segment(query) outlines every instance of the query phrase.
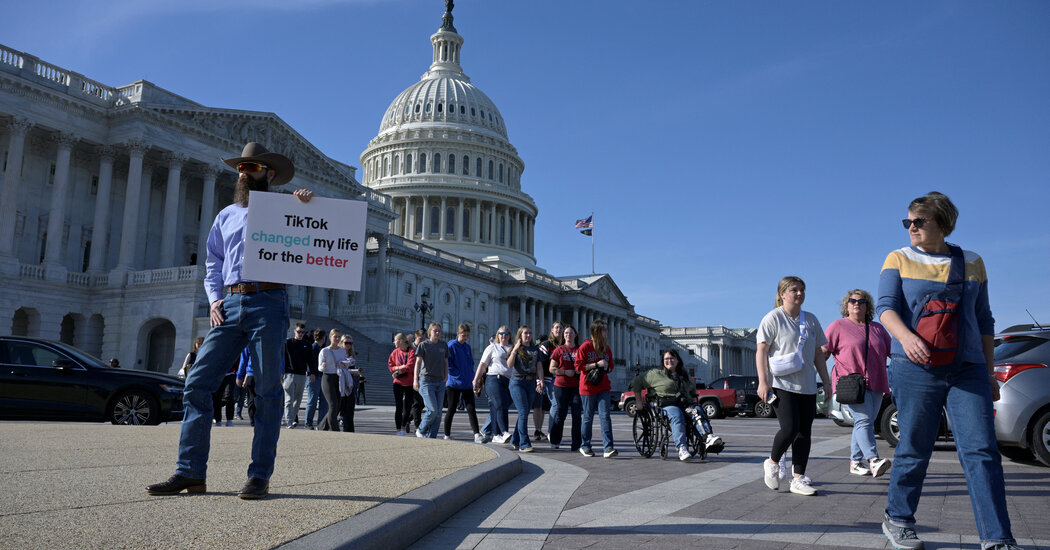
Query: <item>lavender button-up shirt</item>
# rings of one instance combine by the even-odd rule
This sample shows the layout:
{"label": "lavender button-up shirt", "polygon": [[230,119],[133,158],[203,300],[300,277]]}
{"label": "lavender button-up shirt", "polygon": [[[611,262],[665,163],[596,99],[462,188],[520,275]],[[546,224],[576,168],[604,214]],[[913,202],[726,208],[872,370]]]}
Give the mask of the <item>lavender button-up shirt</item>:
{"label": "lavender button-up shirt", "polygon": [[242,269],[244,254],[244,235],[248,208],[235,204],[231,204],[222,210],[216,217],[208,236],[207,245],[206,273],[204,284],[210,303],[223,298],[225,293],[224,287],[244,281],[242,277]]}

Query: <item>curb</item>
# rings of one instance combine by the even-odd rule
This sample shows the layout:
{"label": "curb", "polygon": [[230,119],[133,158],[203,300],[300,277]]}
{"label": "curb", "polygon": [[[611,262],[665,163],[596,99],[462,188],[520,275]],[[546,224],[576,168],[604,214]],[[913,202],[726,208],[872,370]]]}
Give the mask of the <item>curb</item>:
{"label": "curb", "polygon": [[523,468],[518,454],[502,447],[489,447],[498,455],[495,459],[455,473],[378,505],[352,517],[277,547],[283,550],[351,549],[358,550],[386,550],[406,548],[466,506],[496,487],[520,474]]}

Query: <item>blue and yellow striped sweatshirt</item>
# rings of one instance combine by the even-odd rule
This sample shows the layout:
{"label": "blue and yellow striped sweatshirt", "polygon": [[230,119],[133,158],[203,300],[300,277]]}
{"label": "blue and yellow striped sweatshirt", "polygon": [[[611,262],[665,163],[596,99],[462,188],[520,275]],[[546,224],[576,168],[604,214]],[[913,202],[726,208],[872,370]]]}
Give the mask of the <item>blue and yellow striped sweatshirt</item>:
{"label": "blue and yellow striped sweatshirt", "polygon": [[[930,254],[910,245],[888,254],[880,275],[876,313],[879,318],[886,309],[896,311],[902,320],[909,328],[913,328],[913,320],[921,306],[923,298],[930,292],[945,290],[951,263],[951,254]],[[985,266],[980,256],[973,252],[964,250],[965,271],[963,293],[960,306],[959,335],[961,361],[981,364],[985,362],[980,335],[994,335],[994,321],[989,304]],[[891,356],[896,360],[908,361],[900,342],[894,338],[891,347]]]}

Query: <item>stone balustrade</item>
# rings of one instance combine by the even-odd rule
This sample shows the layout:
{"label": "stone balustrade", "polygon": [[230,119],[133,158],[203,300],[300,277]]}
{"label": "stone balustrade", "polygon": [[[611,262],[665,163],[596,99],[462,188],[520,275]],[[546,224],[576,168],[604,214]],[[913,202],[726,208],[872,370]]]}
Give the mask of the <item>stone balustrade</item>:
{"label": "stone balustrade", "polygon": [[204,270],[203,266],[181,266],[177,267],[129,272],[126,281],[126,286],[137,286],[161,283],[191,281],[201,281],[204,277]]}
{"label": "stone balustrade", "polygon": [[44,266],[40,265],[34,265],[20,264],[20,277],[25,279],[40,280],[45,280],[46,272]]}
{"label": "stone balustrade", "polygon": [[50,88],[61,90],[72,96],[90,101],[103,106],[116,106],[121,98],[126,102],[135,99],[141,92],[141,83],[119,88],[110,87],[77,73],[46,62],[34,56],[0,45],[0,70],[18,75],[29,80],[38,82]]}

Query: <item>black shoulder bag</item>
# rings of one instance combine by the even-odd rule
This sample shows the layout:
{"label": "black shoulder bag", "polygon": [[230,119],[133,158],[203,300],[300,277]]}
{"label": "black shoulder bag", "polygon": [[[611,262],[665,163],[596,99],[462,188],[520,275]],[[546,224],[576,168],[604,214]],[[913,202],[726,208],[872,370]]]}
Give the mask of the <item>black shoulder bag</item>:
{"label": "black shoulder bag", "polygon": [[[841,404],[859,404],[864,402],[866,390],[866,378],[864,373],[855,373],[840,377],[837,381],[835,388],[836,399]],[[870,328],[866,321],[865,328],[866,333],[864,361],[863,367],[866,373],[866,363],[868,355],[869,338]]]}

